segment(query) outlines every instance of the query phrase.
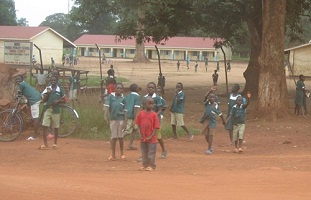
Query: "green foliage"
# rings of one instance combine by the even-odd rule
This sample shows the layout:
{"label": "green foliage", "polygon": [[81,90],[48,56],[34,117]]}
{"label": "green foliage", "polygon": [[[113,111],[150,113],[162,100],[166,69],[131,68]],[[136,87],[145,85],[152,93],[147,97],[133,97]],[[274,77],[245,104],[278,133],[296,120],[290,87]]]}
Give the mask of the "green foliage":
{"label": "green foliage", "polygon": [[1,0],[0,3],[0,25],[4,26],[5,25],[17,25],[16,18],[15,2],[12,0]]}

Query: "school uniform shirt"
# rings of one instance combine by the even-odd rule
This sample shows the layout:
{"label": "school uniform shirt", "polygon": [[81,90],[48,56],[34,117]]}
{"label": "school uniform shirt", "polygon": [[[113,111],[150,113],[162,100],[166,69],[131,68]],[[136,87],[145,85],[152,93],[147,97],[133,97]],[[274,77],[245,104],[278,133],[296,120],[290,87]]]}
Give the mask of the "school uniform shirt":
{"label": "school uniform shirt", "polygon": [[232,108],[230,112],[230,116],[232,113],[233,123],[234,125],[243,124],[245,124],[245,121],[246,109],[244,104],[241,104],[239,107],[236,103]]}
{"label": "school uniform shirt", "polygon": [[163,119],[164,115],[164,112],[167,107],[167,105],[166,100],[162,97],[160,95],[160,97],[162,104],[162,111],[160,113],[160,118],[158,119]]}
{"label": "school uniform shirt", "polygon": [[115,95],[115,92],[112,92],[107,98],[104,105],[105,107],[109,107],[110,119],[111,120],[116,120],[121,121],[125,119],[124,114],[125,116],[126,111],[125,106],[125,99],[122,93],[119,97]]}
{"label": "school uniform shirt", "polygon": [[141,142],[156,143],[157,143],[157,139],[156,134],[148,141],[145,139],[151,135],[154,129],[159,129],[160,127],[160,125],[159,120],[157,115],[154,111],[148,112],[147,112],[144,110],[143,110],[139,112],[135,122],[139,127],[140,129],[141,138]]}
{"label": "school uniform shirt", "polygon": [[219,76],[216,72],[216,75],[215,73],[212,75],[213,81],[217,81]]}
{"label": "school uniform shirt", "polygon": [[[184,111],[185,95],[186,94],[182,91],[179,91],[177,95],[175,97],[172,103],[172,105],[170,111],[173,113],[182,113],[183,115]],[[182,100],[180,101],[182,102],[178,103],[178,99]]]}
{"label": "school uniform shirt", "polygon": [[27,83],[23,81],[19,83],[19,90],[18,88],[19,93],[23,95],[27,98],[28,102],[28,103],[30,106],[35,104],[36,103],[41,100],[41,96],[40,92],[39,92]]}
{"label": "school uniform shirt", "polygon": [[[162,101],[160,96],[155,93],[152,93],[154,94],[150,97],[154,100],[153,112],[154,110],[157,114],[159,110],[159,107],[163,107]],[[146,108],[144,106],[144,103],[146,99],[149,95],[148,94],[144,96],[142,100],[142,108]],[[158,116],[160,121],[161,117],[160,114]]]}
{"label": "school uniform shirt", "polygon": [[127,118],[130,119],[134,119],[134,109],[136,108],[140,108],[140,96],[139,94],[135,92],[132,92],[126,96],[125,99],[125,107],[127,111]]}
{"label": "school uniform shirt", "polygon": [[44,109],[47,109],[52,108],[53,112],[53,114],[59,114],[60,112],[60,105],[58,104],[53,104],[53,101],[56,100],[64,99],[65,98],[65,94],[63,90],[63,89],[58,86],[57,85],[54,91],[52,88],[52,86],[49,86],[45,88],[45,89],[42,93],[43,95],[47,94],[47,91],[50,90],[52,90],[51,91],[47,100],[46,104],[44,105]]}
{"label": "school uniform shirt", "polygon": [[206,120],[208,120],[209,125],[209,128],[216,128],[217,124],[217,116],[221,116],[222,115],[222,111],[221,113],[219,106],[215,101],[212,105],[212,103],[208,102],[205,107],[204,115],[203,116],[200,120],[200,123],[202,123]]}

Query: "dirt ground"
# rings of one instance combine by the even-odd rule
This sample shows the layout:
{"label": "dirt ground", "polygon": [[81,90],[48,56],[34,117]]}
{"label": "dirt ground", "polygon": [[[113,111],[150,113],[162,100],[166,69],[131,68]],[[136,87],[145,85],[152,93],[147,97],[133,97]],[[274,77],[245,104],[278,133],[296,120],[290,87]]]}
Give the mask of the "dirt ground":
{"label": "dirt ground", "polygon": [[[221,123],[218,124],[217,133],[214,140],[215,150],[214,155],[204,155],[207,145],[202,134],[196,134],[192,142],[187,142],[185,137],[179,137],[178,141],[170,138],[164,140],[168,153],[168,158],[156,160],[157,167],[155,171],[149,172],[137,171],[141,164],[134,161],[140,156],[139,150],[133,151],[126,151],[127,161],[119,160],[112,162],[106,160],[110,154],[109,141],[96,141],[65,138],[59,140],[59,149],[39,151],[37,147],[42,144],[42,139],[30,142],[25,140],[31,133],[25,132],[14,142],[0,143],[0,185],[1,199],[48,199],[101,199],[114,200],[118,199],[137,200],[144,200],[225,199],[240,200],[285,199],[302,200],[311,199],[310,187],[311,183],[311,143],[310,116],[304,117],[291,117],[274,122],[256,118],[253,113],[256,106],[256,100],[252,98],[250,106],[247,111],[244,152],[240,154],[232,153],[233,147],[228,145],[229,141],[228,134]],[[211,76],[216,63],[209,63],[207,72],[205,72],[204,63],[200,63],[199,70],[196,74],[192,65],[188,71],[183,62],[179,72],[176,72],[176,62],[161,62],[162,72],[166,78],[165,97],[170,105],[172,101],[175,84],[179,82],[183,82],[186,95],[186,124],[191,130],[199,132],[201,125],[197,122],[203,113],[202,99],[207,90],[212,85]],[[141,95],[145,93],[146,84],[150,81],[157,81],[158,71],[158,62],[147,64],[135,64],[125,61],[109,60],[115,66],[116,76],[128,78],[132,83],[136,81],[143,89]],[[232,63],[232,70],[228,74],[230,83],[239,83],[243,86],[242,74],[248,64],[242,63]],[[221,65],[218,92],[221,102],[221,110],[226,114],[226,90],[223,66]],[[80,59],[80,63],[75,67],[89,70],[94,74],[98,74],[99,70],[94,59]],[[288,79],[290,109],[293,110],[293,80]],[[163,122],[169,125],[169,113],[167,112]],[[104,64],[103,68],[104,76],[109,66]],[[179,134],[183,134],[183,129],[178,129]],[[135,146],[139,146],[139,141],[135,141]],[[310,86],[309,80],[305,86]],[[124,83],[127,88],[130,83]],[[157,157],[160,153],[159,146]]]}

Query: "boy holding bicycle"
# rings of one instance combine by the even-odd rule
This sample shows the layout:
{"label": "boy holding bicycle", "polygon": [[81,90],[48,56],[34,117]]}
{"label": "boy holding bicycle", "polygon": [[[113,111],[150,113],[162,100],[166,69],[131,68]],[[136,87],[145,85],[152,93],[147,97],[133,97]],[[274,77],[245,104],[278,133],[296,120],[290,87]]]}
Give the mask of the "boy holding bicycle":
{"label": "boy holding bicycle", "polygon": [[54,135],[55,133],[53,148],[55,149],[57,148],[58,130],[59,126],[60,128],[60,108],[59,104],[61,103],[65,103],[65,94],[62,88],[61,88],[57,85],[58,79],[55,75],[50,78],[51,85],[47,87],[46,88],[43,92],[42,94],[43,100],[44,103],[45,101],[43,119],[42,123],[43,129],[43,138],[44,144],[39,147],[38,149],[40,150],[44,150],[48,149],[47,138],[47,132],[49,127],[55,128],[54,129]]}

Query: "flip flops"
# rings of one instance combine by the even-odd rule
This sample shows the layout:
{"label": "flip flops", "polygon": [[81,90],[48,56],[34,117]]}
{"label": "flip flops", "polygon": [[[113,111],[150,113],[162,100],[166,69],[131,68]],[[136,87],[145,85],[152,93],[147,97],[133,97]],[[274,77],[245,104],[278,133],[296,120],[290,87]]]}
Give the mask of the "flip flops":
{"label": "flip flops", "polygon": [[48,146],[42,145],[38,147],[38,150],[48,150],[50,148],[46,147]]}
{"label": "flip flops", "polygon": [[142,167],[137,170],[141,171],[151,171],[155,170],[151,167]]}
{"label": "flip flops", "polygon": [[110,157],[106,160],[111,161],[115,161],[116,159],[116,158],[112,156],[108,156]]}
{"label": "flip flops", "polygon": [[126,156],[125,155],[121,155],[121,160],[124,160],[122,161],[127,160]]}

